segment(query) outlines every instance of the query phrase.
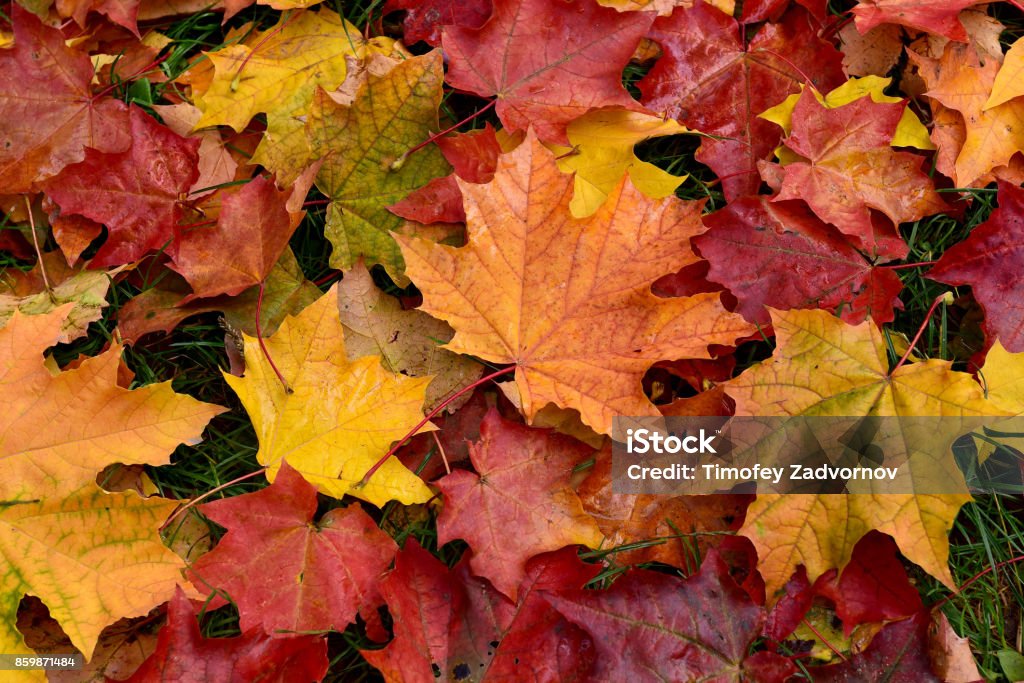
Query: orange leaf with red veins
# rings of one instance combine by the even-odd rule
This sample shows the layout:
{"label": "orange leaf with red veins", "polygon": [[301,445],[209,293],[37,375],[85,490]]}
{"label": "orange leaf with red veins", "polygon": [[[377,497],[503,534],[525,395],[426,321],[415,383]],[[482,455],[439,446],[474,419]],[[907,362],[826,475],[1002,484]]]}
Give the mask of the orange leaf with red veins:
{"label": "orange leaf with red veins", "polygon": [[[694,245],[711,264],[707,279],[724,285],[740,300],[736,312],[762,325],[771,323],[766,306],[780,309],[821,308],[832,311],[854,324],[869,316],[878,323],[891,322],[894,317],[894,307],[903,307],[898,298],[903,285],[895,271],[875,264],[837,231],[814,216],[801,201],[772,202],[764,195],[740,198],[703,219],[709,231],[694,239]],[[901,250],[882,259],[900,258],[906,254],[906,245],[900,241]]]}
{"label": "orange leaf with red veins", "polygon": [[179,200],[189,189],[198,176],[198,140],[181,137],[149,116],[140,107],[132,106],[129,114],[132,139],[130,148],[124,152],[108,153],[88,149],[82,162],[67,167],[58,175],[40,185],[65,213],[77,214],[106,225],[110,234],[91,262],[92,267],[119,265],[136,260],[149,251],[160,249],[172,239],[174,228],[183,212]]}
{"label": "orange leaf with red veins", "polygon": [[568,144],[565,128],[569,122],[594,109],[616,105],[638,111],[643,110],[621,84],[621,73],[655,16],[651,13],[619,13],[612,9],[598,6],[594,0],[495,0],[492,18],[478,29],[451,26],[443,29],[442,42],[449,61],[446,79],[452,87],[486,97],[497,96],[496,113],[508,131],[514,132],[533,127],[540,138],[547,142]]}
{"label": "orange leaf with red veins", "polygon": [[993,59],[980,60],[976,50],[968,44],[950,42],[939,61],[922,57],[911,51],[907,54],[928,86],[927,96],[962,115],[965,127],[966,135],[956,157],[953,179],[958,187],[968,187],[995,168],[1009,164],[1012,156],[1024,149],[1024,100],[1017,98],[990,108],[985,108],[1000,68],[999,62]]}
{"label": "orange leaf with red veins", "polygon": [[592,216],[576,220],[569,211],[574,179],[560,172],[553,156],[530,131],[525,143],[501,158],[493,180],[486,184],[460,183],[467,215],[468,246],[456,248],[398,236],[409,275],[424,294],[423,310],[448,322],[457,332],[446,348],[499,364],[516,363],[516,379],[525,415],[530,420],[549,403],[578,410],[584,423],[602,433],[610,433],[613,415],[660,415],[643,393],[641,381],[646,370],[657,361],[708,356],[708,344],[729,344],[754,331],[752,326],[724,309],[717,293],[672,299],[657,298],[649,288],[656,279],[699,260],[690,249],[689,238],[704,231],[699,219],[701,202],[684,202],[674,197],[648,200],[625,178]]}
{"label": "orange leaf with red veins", "polygon": [[802,198],[821,219],[835,226],[843,233],[869,243],[874,235],[871,210],[881,211],[895,224],[916,220],[928,215],[950,209],[935,190],[932,181],[921,169],[924,159],[911,153],[894,151],[890,144],[904,109],[903,103],[876,103],[866,97],[837,108],[829,108],[820,104],[808,88],[801,96],[794,110],[791,135],[783,141],[788,148],[807,159],[782,166],[782,189],[774,201]]}
{"label": "orange leaf with red veins", "polygon": [[445,505],[438,519],[438,543],[443,544],[458,538],[466,540],[474,551],[470,564],[475,574],[488,578],[499,591],[514,600],[518,585],[523,578],[527,560],[537,554],[576,544],[597,548],[604,538],[594,519],[587,514],[570,484],[573,467],[594,452],[583,443],[551,431],[532,428],[504,420],[492,407],[480,426],[480,441],[470,445],[470,458],[477,473],[458,470],[435,482],[444,495]]}
{"label": "orange leaf with red veins", "polygon": [[721,179],[727,199],[758,192],[757,160],[769,159],[781,136],[778,129],[756,115],[798,91],[808,75],[817,89],[825,93],[844,82],[840,52],[817,36],[818,23],[800,8],[792,8],[779,23],[764,24],[749,43],[742,37],[741,24],[715,8],[703,3],[686,10],[679,9],[654,23],[651,35],[665,52],[639,84],[645,106],[674,118],[691,129],[726,139],[704,139],[696,158],[711,167]]}
{"label": "orange leaf with red veins", "polygon": [[980,303],[985,314],[984,326],[991,338],[998,338],[1004,347],[1011,352],[1024,352],[1024,302],[1019,295],[1024,282],[1024,190],[1009,183],[1000,182],[998,190],[998,207],[985,222],[974,228],[966,239],[948,249],[935,266],[927,274],[927,278],[952,285],[970,285],[975,299]]}
{"label": "orange leaf with red veins", "polygon": [[4,122],[0,138],[0,193],[23,193],[31,190],[35,182],[55,175],[68,165],[82,161],[88,147],[105,152],[121,152],[129,146],[128,123],[124,103],[108,97],[93,97],[90,85],[94,70],[88,55],[67,46],[60,31],[43,25],[38,18],[12,2],[11,12],[15,41],[14,49],[0,49],[0,121]]}
{"label": "orange leaf with red veins", "polygon": [[605,590],[566,591],[547,598],[557,610],[592,635],[597,649],[596,665],[591,680],[604,681],[654,680],[677,681],[739,681],[780,682],[796,671],[795,666],[780,655],[762,653],[748,657],[751,646],[760,635],[765,621],[765,613],[730,576],[728,569],[717,553],[711,552],[704,560],[699,573],[685,580],[647,570],[632,570]]}
{"label": "orange leaf with red veins", "polygon": [[158,633],[157,649],[125,683],[150,683],[154,681],[184,683],[230,682],[257,681],[261,683],[294,683],[298,681],[320,681],[326,674],[328,665],[326,640],[320,636],[306,635],[274,638],[260,632],[249,632],[233,638],[202,638],[192,605],[180,588],[168,604],[167,622]]}
{"label": "orange leaf with red veins", "polygon": [[[293,193],[291,189],[279,190],[272,180],[260,176],[243,185],[227,189],[221,201],[220,212],[215,226],[201,225],[196,227],[180,226],[176,229],[176,238],[171,250],[174,262],[173,269],[183,275],[192,287],[194,294],[181,303],[186,303],[194,298],[211,297],[223,294],[234,296],[264,281],[285,250],[292,235],[306,213],[288,205]],[[303,198],[310,183],[306,183],[298,189]]]}
{"label": "orange leaf with red veins", "polygon": [[600,571],[600,566],[583,564],[571,548],[531,558],[515,604],[502,596],[485,581],[470,575],[464,559],[451,571],[413,540],[409,540],[396,559],[395,568],[380,585],[394,622],[394,639],[382,650],[361,651],[366,660],[379,669],[388,683],[418,683],[433,680],[439,670],[441,680],[528,681],[535,683],[578,683],[586,680],[593,663],[593,642],[584,630],[571,623],[549,605],[544,596],[555,591],[580,589]]}
{"label": "orange leaf with red veins", "polygon": [[354,622],[357,612],[374,616],[377,605],[384,603],[377,586],[398,548],[357,503],[341,509],[333,509],[316,522],[317,491],[286,463],[270,487],[250,494],[215,501],[202,506],[203,514],[229,530],[213,550],[194,562],[189,577],[198,589],[220,589],[229,594],[239,609],[242,632],[260,628],[272,636],[278,631],[341,631]]}
{"label": "orange leaf with red veins", "polygon": [[986,2],[987,0],[864,0],[854,6],[852,10],[857,28],[862,34],[881,24],[895,24],[944,36],[954,41],[967,42],[968,36],[964,27],[958,19],[959,12],[968,7]]}

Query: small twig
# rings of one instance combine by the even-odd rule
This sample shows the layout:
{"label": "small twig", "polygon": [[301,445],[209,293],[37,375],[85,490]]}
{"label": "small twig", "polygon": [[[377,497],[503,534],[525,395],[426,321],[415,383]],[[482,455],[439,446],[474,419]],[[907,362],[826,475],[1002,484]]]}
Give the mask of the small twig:
{"label": "small twig", "polygon": [[890,373],[890,377],[907,361],[917,343],[920,339],[929,322],[930,318],[939,304],[949,298],[951,293],[947,292],[936,297],[926,314],[925,318],[914,337],[910,342],[906,351]]}
{"label": "small twig", "polygon": [[261,322],[261,312],[263,299],[265,288],[265,281],[260,281],[255,320],[255,329],[258,342],[262,352],[268,363],[282,384],[284,389],[287,394],[292,394],[293,390],[280,371],[274,362],[265,344],[262,333]]}
{"label": "small twig", "polygon": [[455,400],[478,387],[498,377],[515,371],[518,367],[514,365],[502,369],[485,376],[452,394],[433,409],[411,430],[391,447],[386,454],[372,466],[355,486],[356,489],[365,486],[369,480],[384,464],[400,448],[434,417]]}
{"label": "small twig", "polygon": [[848,659],[820,633],[805,617],[802,622],[814,635],[845,663]]}
{"label": "small twig", "polygon": [[766,53],[772,55],[777,58],[786,63],[796,71],[799,75],[803,77],[806,84],[813,89],[817,90],[812,79],[798,66],[788,58],[772,50],[765,48],[758,48],[757,51]]}
{"label": "small twig", "polygon": [[33,213],[31,203],[27,195],[25,195],[24,199],[27,211],[35,249],[38,258],[38,262],[45,289],[52,303],[56,303],[56,301],[46,270],[39,242]]}
{"label": "small twig", "polygon": [[391,169],[396,170],[400,169],[408,157],[440,138],[456,130],[463,125],[473,120],[496,105],[497,100],[493,99],[485,106],[461,121],[440,132],[431,135],[427,139],[405,152],[391,164]]}
{"label": "small twig", "polygon": [[173,523],[175,519],[200,502],[221,491],[231,486],[266,472],[267,467],[265,466],[254,471],[241,476],[216,487],[191,500],[173,513],[162,526],[161,529],[166,529]]}

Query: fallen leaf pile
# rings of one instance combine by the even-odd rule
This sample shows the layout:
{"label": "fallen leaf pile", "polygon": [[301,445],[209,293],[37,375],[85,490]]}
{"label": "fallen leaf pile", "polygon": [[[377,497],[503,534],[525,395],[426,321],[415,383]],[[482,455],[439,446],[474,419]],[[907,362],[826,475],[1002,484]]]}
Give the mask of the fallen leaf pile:
{"label": "fallen leaf pile", "polygon": [[[615,416],[1015,416],[1024,413],[1024,53],[1020,3],[781,0],[409,0],[318,4],[318,0],[20,0],[0,2],[0,439],[0,653],[82,654],[86,669],[50,673],[52,680],[337,681],[356,669],[390,681],[970,681],[982,678],[968,644],[917,591],[922,576],[957,592],[948,539],[967,494],[633,496],[612,490],[610,434]],[[208,487],[176,488],[167,482],[211,453],[226,453],[242,474],[226,482],[212,460]],[[3,680],[45,680],[38,669],[3,673]],[[214,369],[198,381],[189,369],[202,358]]]}

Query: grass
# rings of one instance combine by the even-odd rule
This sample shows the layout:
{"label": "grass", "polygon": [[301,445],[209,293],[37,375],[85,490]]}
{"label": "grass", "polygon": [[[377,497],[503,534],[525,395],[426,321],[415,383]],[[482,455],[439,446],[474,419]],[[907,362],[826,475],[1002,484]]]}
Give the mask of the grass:
{"label": "grass", "polygon": [[[215,313],[194,316],[166,336],[150,335],[125,351],[124,360],[135,376],[133,387],[171,379],[176,390],[230,409],[211,423],[199,445],[178,447],[169,466],[147,468],[161,495],[191,499],[257,469],[257,439],[249,419],[223,379],[222,370],[228,368],[224,330]],[[940,604],[957,633],[968,638],[986,677],[999,680],[998,651],[1021,648],[1024,629],[1024,563],[1010,561],[1024,554],[1024,505],[1019,495],[984,495],[964,507],[951,536],[950,563],[957,586],[977,578],[962,592],[951,595],[949,590],[908,563],[926,604]],[[971,357],[979,350],[978,311],[966,288],[950,288],[925,278],[926,267],[900,269],[905,306],[889,329],[912,339],[936,296],[948,290],[957,298],[951,306],[942,305],[927,322],[917,351],[925,356],[953,361],[958,369],[973,371]],[[203,11],[162,27],[171,42],[160,68],[173,80],[204,52],[224,47],[230,30],[265,28],[277,22],[279,13],[253,5],[222,26],[220,14]],[[939,215],[900,227],[909,246],[908,263],[932,262],[990,215],[995,195],[991,187],[969,191],[969,204],[951,193],[950,200],[964,203],[962,218]],[[713,172],[694,158],[701,138],[692,134],[653,139],[636,147],[638,156],[676,175],[688,175],[676,194],[686,200],[705,200],[707,213],[722,207],[725,201]],[[379,522],[400,544],[411,536],[451,566],[462,556],[466,545],[458,541],[439,548],[431,511],[388,504],[379,514]],[[314,190],[309,199],[314,201],[290,244],[307,279],[328,283],[334,272],[327,262],[331,247],[324,237],[324,206],[314,202],[324,198]],[[327,681],[380,681],[379,675],[359,656],[359,650],[374,647],[361,623],[329,636],[331,666]],[[62,365],[81,354],[95,355],[113,339],[117,312],[125,302],[156,282],[140,285],[121,281],[111,287],[110,306],[84,339],[56,348],[55,355]],[[141,78],[118,86],[117,95],[148,108],[175,87]],[[382,0],[334,1],[327,3],[359,28],[379,22]],[[238,635],[238,611],[232,605],[207,612],[200,623],[206,637]],[[593,584],[606,585],[626,568],[614,560],[617,553],[660,541],[652,540],[585,554],[587,559],[609,563]],[[442,104],[443,119],[456,122],[483,105],[479,98],[449,94]],[[738,371],[771,354],[769,341],[747,342],[738,353]],[[227,487],[213,497],[235,496],[267,485],[259,476]],[[1003,39],[1011,40],[1024,31],[1019,15],[1000,8],[1010,26]],[[631,65],[623,76],[630,90],[648,69]],[[28,268],[26,264],[0,252],[0,268]],[[496,120],[492,110],[464,127],[468,130]],[[323,498],[322,511],[341,503]],[[211,523],[208,532],[216,538],[223,531]],[[386,276],[375,272],[380,284],[387,286]],[[893,349],[890,360],[895,363],[899,355]],[[847,9],[845,1],[832,9]],[[0,229],[8,228],[6,215]]]}

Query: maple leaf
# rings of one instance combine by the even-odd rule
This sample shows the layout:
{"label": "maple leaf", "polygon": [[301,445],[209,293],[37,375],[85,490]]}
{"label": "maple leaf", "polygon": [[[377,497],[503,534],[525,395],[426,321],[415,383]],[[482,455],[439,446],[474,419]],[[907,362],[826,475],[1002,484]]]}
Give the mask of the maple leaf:
{"label": "maple leaf", "polygon": [[1024,305],[1015,295],[1024,280],[1021,273],[1024,266],[1024,190],[1010,183],[1000,182],[998,188],[998,207],[985,222],[974,228],[965,240],[949,248],[927,274],[927,278],[953,285],[970,285],[974,296],[985,311],[985,328],[990,336],[999,339],[1004,347],[1012,352],[1024,351]]}
{"label": "maple leaf", "polygon": [[[852,78],[823,96],[815,90],[811,91],[821,104],[829,108],[837,108],[865,97],[870,97],[873,103],[906,103],[902,98],[886,95],[883,91],[891,85],[892,79],[870,75],[862,78]],[[894,147],[913,147],[926,150],[935,149],[927,129],[911,108],[905,106],[890,143]],[[793,94],[777,105],[761,113],[760,117],[778,124],[787,135],[791,134],[793,112],[800,98],[800,94]],[[783,163],[801,160],[798,156],[783,147],[776,151],[789,155],[780,157]]]}
{"label": "maple leaf", "polygon": [[404,31],[403,39],[409,46],[422,40],[435,48],[441,46],[441,32],[444,26],[454,26],[473,29],[480,28],[490,17],[492,10],[492,0],[387,0],[382,11],[385,15],[398,10],[407,10],[403,21]]}
{"label": "maple leaf", "polygon": [[8,268],[0,276],[0,326],[6,324],[16,310],[28,315],[36,315],[48,313],[68,303],[73,305],[63,322],[58,342],[65,343],[85,335],[89,324],[100,319],[102,315],[102,308],[107,305],[105,298],[113,276],[117,275],[117,270],[109,272],[98,270],[74,269],[68,266],[62,255],[52,252],[45,253],[32,271],[26,272]]}
{"label": "maple leaf", "polygon": [[42,188],[65,212],[80,215],[107,226],[109,236],[90,263],[92,267],[119,265],[136,260],[149,251],[159,249],[171,240],[174,227],[183,213],[179,198],[186,193],[198,176],[197,166],[199,141],[183,138],[159,123],[137,106],[132,106],[129,113],[132,142],[128,150],[117,153],[105,153],[89,148],[83,161],[66,167],[56,176],[41,183]]}
{"label": "maple leaf", "polygon": [[104,15],[113,23],[125,28],[136,36],[140,36],[137,24],[137,18],[140,0],[55,0],[56,8],[60,16],[73,19],[81,27],[85,28],[87,24],[87,18],[91,11]]}
{"label": "maple leaf", "polygon": [[[142,499],[134,494],[108,494],[94,485],[97,472],[113,462],[163,464],[179,442],[196,442],[205,424],[223,409],[175,394],[167,383],[129,391],[117,385],[120,349],[116,347],[69,370],[52,375],[42,357],[42,351],[56,342],[73,305],[68,304],[44,315],[26,316],[18,311],[0,332],[0,393],[6,397],[6,410],[0,420],[0,498],[5,502],[0,519],[4,563],[11,569],[0,584],[5,612],[0,620],[4,650],[15,653],[24,649],[13,623],[20,597],[28,592],[43,600],[78,649],[90,654],[103,627],[120,616],[141,614],[169,597],[183,563],[161,543],[157,530],[175,504],[157,499]],[[78,589],[69,595],[69,584]]]}
{"label": "maple leaf", "polygon": [[[611,475],[611,446],[606,446],[596,456],[594,466],[577,491],[585,512],[594,518],[606,539],[603,547],[614,548],[657,539],[663,542],[643,547],[615,552],[616,562],[623,564],[638,564],[646,562],[658,562],[686,569],[691,567],[694,540],[703,556],[716,538],[715,533],[734,530],[740,525],[746,506],[753,498],[747,495],[677,496],[624,494],[615,492]],[[691,414],[710,415],[703,409]]]}
{"label": "maple leaf", "polygon": [[300,207],[313,178],[298,183],[293,189],[279,190],[273,181],[262,177],[257,177],[246,184],[228,189],[221,198],[220,210],[215,226],[178,227],[171,251],[174,264],[170,267],[183,275],[189,282],[196,298],[216,296],[222,294],[233,296],[264,281],[288,245],[288,241],[306,213]]}
{"label": "maple leaf", "polygon": [[[771,201],[763,195],[738,199],[703,219],[709,230],[694,239],[694,245],[710,263],[707,279],[724,285],[740,300],[736,310],[749,320],[764,324],[770,322],[766,306],[782,309],[818,307],[836,312],[849,322],[859,322],[869,315],[877,323],[893,321],[894,306],[903,307],[898,298],[903,285],[895,271],[875,264],[834,229],[818,219],[802,203],[793,201]],[[886,255],[890,258],[902,257],[903,253]]]}
{"label": "maple leaf", "polygon": [[108,153],[121,152],[129,146],[126,108],[122,102],[108,97],[93,97],[90,86],[94,70],[88,55],[66,45],[60,30],[44,26],[41,21],[15,3],[11,4],[11,13],[15,42],[13,49],[0,49],[0,119],[6,122],[0,137],[0,186],[3,192],[22,193],[30,191],[34,183],[57,174],[66,166],[83,160],[86,146]]}
{"label": "maple leaf", "polygon": [[807,73],[818,90],[826,92],[844,81],[838,51],[817,36],[817,22],[799,8],[790,9],[779,23],[766,23],[748,43],[742,39],[739,22],[702,2],[690,9],[675,11],[671,16],[657,19],[650,34],[665,52],[639,84],[645,106],[674,118],[691,129],[725,139],[705,139],[696,158],[711,167],[722,181],[727,200],[757,192],[760,184],[757,174],[757,161],[768,158],[780,138],[778,130],[756,115],[798,90]]}
{"label": "maple leaf", "polygon": [[795,667],[779,655],[772,655],[769,663],[747,656],[752,643],[760,636],[765,617],[763,611],[729,576],[728,569],[717,553],[711,552],[705,558],[698,573],[685,580],[647,570],[631,570],[604,591],[567,591],[548,597],[550,602],[571,621],[592,634],[597,651],[593,680],[733,680],[782,681],[795,671]]}
{"label": "maple leaf", "polygon": [[167,622],[158,633],[157,649],[125,683],[147,683],[154,680],[184,683],[204,683],[210,681],[240,683],[257,680],[261,683],[289,683],[295,681],[320,681],[328,670],[327,643],[321,636],[302,635],[285,638],[274,638],[261,632],[250,632],[234,638],[202,638],[191,603],[179,587],[168,604]]}
{"label": "maple leaf", "polygon": [[480,423],[480,441],[470,444],[469,452],[475,473],[463,470],[455,471],[435,482],[444,495],[445,504],[438,519],[438,538],[441,545],[459,537],[466,540],[474,552],[469,564],[476,575],[488,578],[499,591],[514,600],[528,559],[538,554],[576,544],[597,548],[604,539],[595,521],[585,512],[570,484],[573,467],[593,452],[590,448],[574,439],[545,430],[534,429],[502,419],[492,408]]}
{"label": "maple leaf", "polygon": [[15,628],[18,603],[28,593],[42,599],[77,649],[90,656],[104,627],[120,617],[143,615],[172,594],[185,563],[162,544],[158,530],[177,505],[174,501],[141,498],[133,493],[109,494],[91,483],[52,496],[46,488],[35,489],[38,500],[13,501],[0,514],[0,558],[9,571],[0,583],[3,607],[0,611],[0,645],[9,653],[25,652],[21,634]]}
{"label": "maple leaf", "polygon": [[944,36],[953,41],[967,42],[968,36],[964,27],[958,20],[958,16],[963,9],[978,4],[984,0],[943,0],[939,2],[930,2],[926,0],[864,0],[852,9],[857,29],[863,34],[875,27],[885,23],[896,24]]}
{"label": "maple leaf", "polygon": [[202,513],[228,530],[216,547],[193,563],[189,576],[196,588],[225,591],[238,606],[243,633],[259,628],[272,635],[280,631],[341,631],[354,620],[357,612],[374,616],[377,605],[383,602],[376,585],[397,552],[397,546],[357,504],[332,510],[314,523],[317,504],[316,489],[285,463],[271,486],[257,492],[203,504]]}
{"label": "maple leaf", "polygon": [[244,334],[245,376],[240,378],[225,373],[225,380],[238,396],[255,427],[260,445],[256,459],[268,466],[267,477],[273,482],[284,460],[323,493],[339,498],[348,493],[379,506],[392,499],[407,504],[426,502],[433,495],[424,483],[395,458],[389,458],[364,486],[356,486],[394,441],[405,436],[422,418],[421,408],[429,378],[411,378],[393,375],[381,366],[379,356],[368,356],[348,362],[339,318],[337,286],[294,317],[286,318],[274,335],[264,340],[267,349],[292,391],[287,393],[255,339]]}
{"label": "maple leaf", "polygon": [[358,29],[334,13],[299,10],[295,16],[282,16],[276,26],[252,35],[245,44],[234,44],[206,54],[213,66],[214,74],[208,88],[194,99],[202,114],[195,128],[224,124],[240,133],[258,113],[267,114],[267,129],[251,162],[261,164],[276,174],[279,182],[289,185],[309,163],[310,153],[304,131],[304,121],[317,89],[335,90],[343,83],[348,72],[346,57],[362,56],[368,46]]}
{"label": "maple leaf", "polygon": [[153,109],[170,129],[179,135],[195,137],[201,141],[197,152],[199,175],[190,190],[190,198],[196,198],[214,192],[216,187],[235,181],[238,163],[231,151],[225,146],[226,142],[219,130],[202,130],[192,133],[202,116],[202,112],[192,104],[183,103],[174,105],[155,105]]}
{"label": "maple leaf", "polygon": [[446,80],[452,87],[486,97],[497,96],[496,113],[507,130],[514,132],[532,128],[543,141],[567,144],[565,128],[573,120],[596,108],[616,106],[642,112],[640,105],[632,99],[621,83],[621,72],[654,18],[652,13],[620,14],[612,9],[601,7],[592,0],[567,0],[553,4],[543,0],[495,0],[492,18],[479,29],[450,26],[443,29],[442,44],[450,62]]}
{"label": "maple leaf", "polygon": [[[192,293],[185,280],[169,271],[157,284],[127,301],[118,311],[118,329],[125,343],[132,344],[145,334],[156,332],[169,332],[188,317],[207,312],[218,311],[223,313],[226,321],[231,327],[251,335],[256,335],[255,312],[258,301],[258,287],[253,287],[234,297],[222,296],[206,299],[194,299],[182,304]],[[287,248],[281,258],[267,276],[261,312],[261,332],[265,335],[273,334],[286,316],[298,314],[322,295],[321,290],[305,278],[291,250]]]}
{"label": "maple leaf", "polygon": [[927,630],[930,619],[928,611],[922,611],[913,617],[885,625],[873,638],[865,651],[853,655],[842,663],[825,667],[817,667],[810,669],[813,680],[828,683],[838,683],[854,680],[878,680],[878,672],[886,671],[886,680],[896,683],[926,682],[938,683],[942,680],[932,670],[927,651]]}
{"label": "maple leaf", "polygon": [[575,192],[570,207],[573,217],[584,217],[595,213],[627,171],[634,187],[653,200],[671,195],[685,178],[673,175],[650,163],[642,162],[633,152],[634,145],[650,138],[684,133],[688,130],[673,121],[643,113],[617,109],[609,109],[588,113],[570,123],[566,131],[571,147],[553,147],[562,171],[575,173]]}
{"label": "maple leaf", "polygon": [[436,670],[453,681],[471,677],[481,681],[509,681],[528,680],[540,683],[571,683],[585,680],[593,662],[593,643],[587,634],[553,609],[543,597],[553,591],[581,588],[600,571],[600,566],[583,564],[572,549],[537,556],[528,562],[526,576],[517,589],[518,601],[513,603],[479,579],[470,576],[464,560],[451,571],[411,539],[396,558],[395,568],[380,584],[394,623],[394,639],[382,650],[361,651],[368,662],[379,669],[388,683],[416,683],[434,678]]}
{"label": "maple leaf", "polygon": [[[338,285],[339,316],[345,332],[345,346],[350,362],[367,355],[380,355],[384,367],[394,373],[414,377],[431,376],[431,383],[427,386],[425,408],[429,410],[456,391],[479,377],[481,373],[481,365],[470,358],[449,352],[440,346],[452,337],[453,332],[448,324],[417,310],[403,310],[399,301],[378,289],[363,263],[357,263]],[[456,410],[461,404],[456,401],[450,404],[449,410]]]}
{"label": "maple leaf", "polygon": [[689,246],[689,238],[703,230],[698,215],[700,205],[674,199],[648,200],[624,178],[599,210],[588,219],[574,219],[569,211],[574,179],[560,173],[552,155],[531,131],[522,145],[501,158],[494,180],[487,184],[460,183],[467,214],[468,246],[455,248],[415,239],[397,238],[409,267],[407,272],[424,294],[423,310],[449,322],[457,333],[445,348],[496,363],[516,363],[516,380],[525,414],[530,421],[548,403],[579,410],[583,422],[599,432],[609,433],[613,415],[658,415],[657,410],[642,393],[641,377],[658,360],[707,356],[707,344],[729,344],[752,329],[738,316],[725,311],[715,293],[677,299],[661,299],[650,293],[651,282],[696,260]]}
{"label": "maple leaf", "polygon": [[838,108],[826,108],[809,92],[804,91],[794,110],[792,133],[784,140],[785,146],[808,160],[784,164],[781,191],[774,200],[804,199],[817,215],[843,232],[869,243],[874,230],[871,217],[871,209],[882,211],[895,225],[949,209],[936,192],[930,179],[921,170],[923,159],[910,153],[893,151],[890,144],[903,113],[903,104],[873,102],[870,98],[862,98]]}
{"label": "maple leaf", "polygon": [[382,263],[392,276],[400,278],[404,268],[401,254],[390,232],[399,228],[403,222],[386,208],[433,177],[445,174],[448,168],[439,150],[433,144],[406,157],[406,153],[428,137],[437,123],[437,109],[441,101],[442,65],[440,50],[399,63],[383,75],[369,73],[350,106],[339,105],[322,90],[317,93],[307,125],[307,131],[314,153],[324,161],[317,178],[317,187],[331,199],[327,212],[326,236],[332,242],[331,267],[348,270],[360,256],[369,264]]}
{"label": "maple leaf", "polygon": [[984,106],[985,110],[991,109],[1023,95],[1024,91],[1021,78],[1024,74],[1024,40],[1018,39],[1009,49],[1006,53],[1002,64],[999,68],[992,85],[991,93]]}
{"label": "maple leaf", "polygon": [[116,346],[101,355],[84,361],[78,368],[53,375],[44,364],[41,352],[56,342],[73,305],[67,304],[46,315],[24,316],[18,311],[0,332],[0,387],[7,398],[2,419],[4,439],[0,448],[0,499],[11,502],[37,499],[41,491],[55,497],[94,481],[96,473],[111,463],[165,465],[169,455],[179,443],[197,443],[206,422],[225,409],[173,393],[168,382],[128,391],[116,385],[120,351]]}
{"label": "maple leaf", "polygon": [[907,54],[928,86],[927,96],[962,115],[965,128],[965,136],[956,159],[953,179],[958,187],[967,187],[996,167],[1008,164],[1012,156],[1024,148],[1024,100],[1011,100],[997,106],[986,108],[999,68],[999,63],[992,59],[981,60],[972,45],[952,42],[946,46],[941,58],[936,61],[911,52]]}
{"label": "maple leaf", "polygon": [[[999,406],[986,400],[980,387],[969,374],[951,371],[949,361],[929,360],[902,366],[889,373],[886,346],[879,330],[870,320],[853,327],[823,311],[771,311],[771,316],[777,343],[775,355],[725,384],[728,395],[736,401],[736,416],[810,415],[829,416],[955,416],[1008,414]],[[759,567],[771,596],[802,563],[812,581],[830,568],[845,566],[857,541],[872,528],[894,537],[904,555],[948,586],[954,585],[947,565],[948,533],[961,506],[970,498],[965,494],[882,494],[858,493],[847,495],[759,495],[749,508],[741,534],[750,538],[758,549]],[[911,453],[914,444],[907,442],[904,450]],[[912,429],[902,436],[913,440]]]}
{"label": "maple leaf", "polygon": [[448,162],[453,166],[454,174],[433,179],[424,186],[411,192],[402,200],[388,208],[393,214],[423,223],[444,222],[452,223],[466,221],[461,194],[455,176],[474,183],[486,183],[492,180],[501,149],[493,129],[488,122],[485,128],[460,134],[439,138],[435,141]]}

